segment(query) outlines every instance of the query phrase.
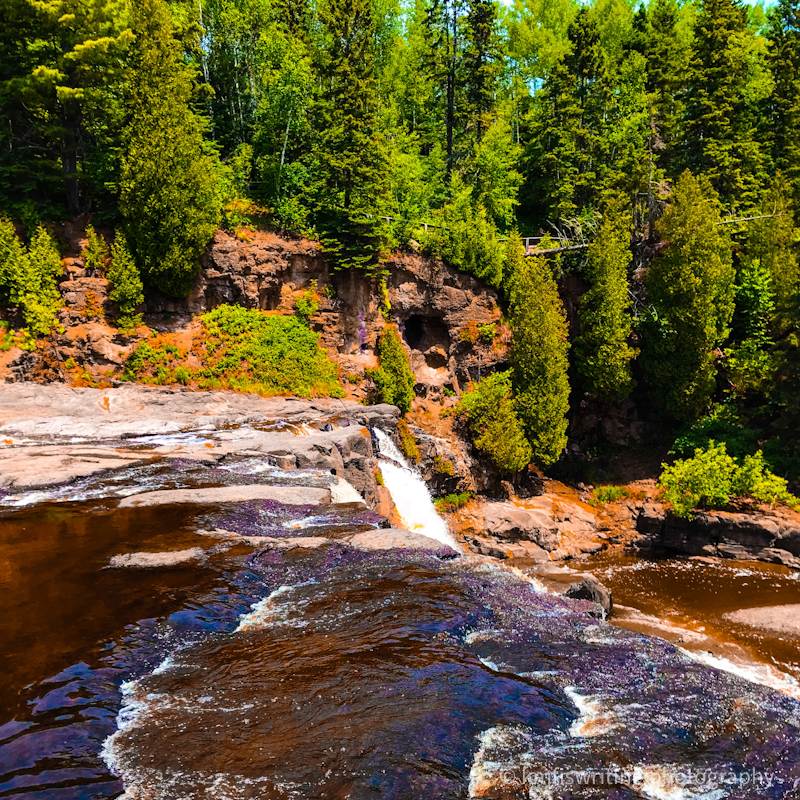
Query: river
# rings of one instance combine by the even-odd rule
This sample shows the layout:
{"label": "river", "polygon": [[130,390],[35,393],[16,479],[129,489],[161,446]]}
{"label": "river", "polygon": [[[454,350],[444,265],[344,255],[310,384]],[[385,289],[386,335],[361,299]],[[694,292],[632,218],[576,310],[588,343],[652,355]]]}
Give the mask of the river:
{"label": "river", "polygon": [[[218,462],[165,458],[93,476],[74,488],[52,487],[30,498],[6,495],[0,522],[0,626],[4,680],[0,688],[0,798],[175,800],[183,798],[635,798],[678,800],[793,796],[800,773],[800,703],[788,694],[705,664],[668,641],[589,616],[590,605],[548,593],[535,577],[484,558],[455,553],[420,481],[396,454],[382,448],[384,477],[408,526],[432,537],[428,548],[359,550],[347,543],[354,532],[379,532],[382,521],[344,492],[328,506],[289,505],[269,500],[216,504],[125,506],[123,498],[158,489],[249,485],[332,486],[329,473],[275,470],[259,454],[237,454]],[[797,659],[787,638],[749,639],[725,615],[746,606],[790,603],[795,580],[787,571],[692,561],[677,564],[601,554],[586,565],[613,588],[617,604],[689,630],[703,626],[796,675]],[[137,567],[116,557],[141,552],[160,554],[159,566]],[[273,537],[296,538],[290,547],[260,547],[244,537]]]}

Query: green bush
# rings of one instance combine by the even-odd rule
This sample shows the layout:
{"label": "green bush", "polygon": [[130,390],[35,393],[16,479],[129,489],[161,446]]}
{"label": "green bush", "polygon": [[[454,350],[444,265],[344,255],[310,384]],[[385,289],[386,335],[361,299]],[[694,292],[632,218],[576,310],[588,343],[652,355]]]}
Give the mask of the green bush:
{"label": "green bush", "polygon": [[747,426],[740,418],[734,408],[728,404],[718,404],[713,407],[710,413],[679,433],[670,451],[671,455],[690,456],[697,448],[706,449],[711,441],[724,443],[729,454],[736,458],[743,458],[756,450],[759,437],[758,431]]}
{"label": "green bush", "polygon": [[317,290],[317,281],[312,279],[310,288],[296,301],[295,307],[297,316],[302,319],[304,323],[309,324],[311,318],[318,312],[320,299]]}
{"label": "green bush", "polygon": [[108,279],[111,286],[110,299],[117,304],[119,311],[116,320],[116,324],[120,331],[124,333],[133,332],[142,321],[142,315],[136,313],[136,309],[144,300],[142,281],[138,270],[128,249],[124,234],[118,233],[111,252],[111,264],[108,270]]}
{"label": "green bush", "polygon": [[611,502],[616,502],[622,499],[626,499],[630,496],[630,492],[625,487],[613,486],[602,486],[593,488],[592,495],[592,505],[601,506]]}
{"label": "green bush", "polygon": [[467,491],[460,493],[451,493],[435,500],[434,503],[436,509],[439,513],[455,511],[467,504],[471,500],[473,496],[471,492]]}
{"label": "green bush", "polygon": [[493,373],[463,394],[454,412],[467,420],[474,446],[490,458],[497,468],[504,472],[518,472],[531,461],[532,452],[520,419],[516,411],[509,372]]}
{"label": "green bush", "polygon": [[338,369],[318,342],[320,337],[296,317],[271,315],[259,310],[223,305],[200,317],[204,330],[202,342],[205,349],[204,368],[197,373],[201,378],[218,380],[222,387],[266,395],[295,395],[305,397],[327,396],[340,397],[344,394],[338,379]]}
{"label": "green bush", "polygon": [[478,336],[481,341],[485,343],[492,343],[497,336],[496,326],[494,323],[478,325]]}
{"label": "green bush", "polygon": [[410,363],[397,330],[394,326],[388,326],[384,330],[378,345],[379,361],[380,365],[378,369],[366,371],[367,376],[372,379],[375,388],[371,400],[396,405],[403,415],[409,411],[415,395],[414,390],[416,379],[410,367]]}
{"label": "green bush", "polygon": [[405,456],[415,463],[420,462],[420,452],[416,440],[407,423],[401,418],[398,423],[398,429],[400,436],[400,448]]}
{"label": "green bush", "polygon": [[[57,313],[63,304],[57,281],[63,270],[58,250],[53,240],[43,226],[39,226],[33,234],[29,248],[25,248],[17,236],[12,223],[7,220],[0,220],[0,300],[5,304],[19,307],[32,341],[39,337],[47,336],[58,324]],[[25,349],[30,349],[26,338]]]}
{"label": "green bush", "polygon": [[86,225],[87,245],[84,249],[81,254],[84,259],[84,268],[91,271],[96,274],[102,275],[105,271],[106,264],[109,254],[107,245],[104,239],[96,233],[92,225]]}
{"label": "green bush", "polygon": [[697,448],[692,458],[676,460],[672,465],[662,464],[663,471],[659,479],[665,501],[671,505],[674,512],[678,517],[689,518],[694,508],[723,508],[730,502],[731,497],[748,498],[773,504],[779,500],[795,506],[799,501],[788,492],[786,481],[769,471],[761,451],[745,458],[742,465],[728,454],[724,443],[717,444],[710,442],[707,450]]}

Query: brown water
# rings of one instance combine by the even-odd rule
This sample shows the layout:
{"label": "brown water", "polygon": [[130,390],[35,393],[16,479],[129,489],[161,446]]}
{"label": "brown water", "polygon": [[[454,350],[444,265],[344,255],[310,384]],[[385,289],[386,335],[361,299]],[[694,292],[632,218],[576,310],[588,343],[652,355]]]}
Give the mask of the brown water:
{"label": "brown water", "polygon": [[[625,627],[661,635],[689,649],[708,648],[726,657],[740,658],[748,655],[800,679],[800,626],[793,632],[785,631],[777,632],[732,620],[727,616],[742,609],[800,605],[800,574],[781,565],[698,558],[658,558],[607,551],[581,562],[579,568],[589,570],[612,590],[616,610],[612,621]],[[668,631],[643,615],[689,631],[688,635]],[[719,647],[702,638],[709,637],[723,645]],[[794,623],[794,614],[790,608],[788,623]]]}
{"label": "brown water", "polygon": [[134,551],[162,552],[185,549],[206,543],[187,527],[199,509],[183,506],[115,510],[87,502],[24,509],[0,520],[0,640],[3,644],[0,653],[0,714],[4,717],[18,709],[22,688],[57,673],[79,659],[84,659],[128,624],[146,617],[155,617],[180,604],[188,596],[211,586],[215,573],[199,566],[154,569],[106,569],[111,556]]}

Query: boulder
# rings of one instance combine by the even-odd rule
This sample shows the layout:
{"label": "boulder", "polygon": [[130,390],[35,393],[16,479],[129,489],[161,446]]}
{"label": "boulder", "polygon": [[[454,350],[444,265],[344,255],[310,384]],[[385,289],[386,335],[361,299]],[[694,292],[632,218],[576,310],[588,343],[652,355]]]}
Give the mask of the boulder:
{"label": "boulder", "polygon": [[613,610],[613,603],[611,591],[600,582],[594,575],[586,574],[583,578],[580,583],[571,584],[564,594],[564,596],[574,599],[583,600],[587,600],[601,606],[605,616],[609,616]]}
{"label": "boulder", "polygon": [[483,526],[487,533],[498,538],[513,541],[522,539],[534,542],[544,549],[550,551],[555,550],[559,543],[559,529],[552,517],[545,510],[527,508],[508,502],[487,502],[482,506]]}

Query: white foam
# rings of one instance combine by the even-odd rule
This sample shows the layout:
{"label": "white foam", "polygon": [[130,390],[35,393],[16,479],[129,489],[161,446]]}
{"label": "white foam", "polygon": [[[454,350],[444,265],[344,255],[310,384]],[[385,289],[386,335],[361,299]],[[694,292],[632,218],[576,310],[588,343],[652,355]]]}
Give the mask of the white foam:
{"label": "white foam", "polygon": [[578,710],[579,716],[571,725],[569,730],[570,736],[583,738],[602,735],[616,728],[617,726],[613,712],[606,708],[598,697],[580,694],[574,687],[564,687],[565,693]]}
{"label": "white foam", "polygon": [[[290,610],[297,608],[298,604],[286,596],[298,587],[316,584],[316,580],[311,580],[293,585],[283,585],[276,589],[268,596],[251,605],[251,611],[241,615],[235,632],[245,631],[273,624],[279,621],[282,616],[288,616]],[[305,623],[298,619],[294,624],[301,628]]]}
{"label": "white foam", "polygon": [[411,469],[388,436],[382,431],[376,429],[381,457],[380,466],[385,486],[389,490],[404,527],[413,532],[419,533],[436,540],[458,552],[462,550],[449,532],[446,523],[438,514],[425,484],[421,477]]}
{"label": "white foam", "polygon": [[331,498],[331,503],[357,503],[364,504],[363,498],[348,481],[338,476],[330,486]]}
{"label": "white foam", "polygon": [[716,656],[706,651],[691,651],[679,647],[678,649],[685,655],[695,661],[718,670],[727,672],[750,682],[768,687],[794,698],[800,700],[800,683],[792,676],[768,664],[754,662],[750,663],[738,663],[721,656]]}

